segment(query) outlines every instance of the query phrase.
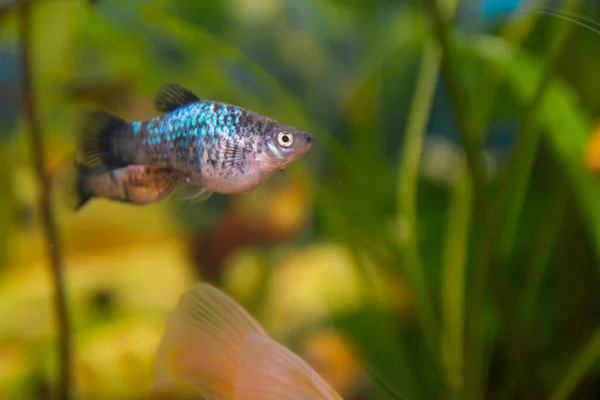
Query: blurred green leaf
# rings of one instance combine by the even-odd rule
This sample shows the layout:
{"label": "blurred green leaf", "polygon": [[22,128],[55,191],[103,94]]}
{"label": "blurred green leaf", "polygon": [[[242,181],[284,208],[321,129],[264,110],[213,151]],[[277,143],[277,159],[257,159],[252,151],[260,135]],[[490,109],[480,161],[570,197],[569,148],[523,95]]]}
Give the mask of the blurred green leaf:
{"label": "blurred green leaf", "polygon": [[[541,105],[540,122],[546,132],[551,148],[561,163],[574,187],[587,219],[588,226],[593,236],[597,254],[600,255],[600,208],[596,205],[600,195],[600,182],[590,171],[586,170],[583,160],[588,139],[592,129],[590,118],[577,102],[572,89],[563,81],[557,79],[552,82],[545,99]],[[523,51],[510,54],[506,54],[502,61],[507,69],[510,83],[517,95],[523,99],[529,98],[532,94],[536,81],[535,77],[539,76],[543,67],[538,60]]]}
{"label": "blurred green leaf", "polygon": [[183,20],[199,27],[203,28],[216,34],[224,32],[228,24],[228,19],[227,6],[232,6],[221,0],[202,1],[190,0],[178,0],[165,2],[168,10],[176,15]]}
{"label": "blurred green leaf", "polygon": [[14,162],[13,158],[10,154],[10,148],[6,142],[0,149],[0,272],[7,260],[11,235],[13,231],[15,219],[15,208],[13,179],[11,166]]}
{"label": "blurred green leaf", "polygon": [[[408,398],[426,398],[417,394],[428,391],[416,384],[417,378],[408,366],[412,364],[409,357],[410,349],[401,347],[399,339],[400,332],[396,323],[397,317],[391,311],[371,306],[367,306],[362,309],[351,313],[333,315],[333,320],[337,328],[346,334],[349,339],[356,345],[360,352],[359,356],[366,365],[366,372],[376,376],[375,381],[383,381],[393,392]],[[389,392],[386,388],[380,388],[382,393]]]}
{"label": "blurred green leaf", "polygon": [[[423,331],[430,350],[431,359],[439,358],[438,327],[431,289],[426,278],[420,253],[418,222],[417,214],[418,192],[418,177],[422,150],[426,127],[431,109],[439,73],[440,64],[442,55],[436,42],[428,41],[422,54],[421,63],[407,124],[399,166],[397,189],[398,217],[399,221],[397,234],[403,270],[407,277],[414,295]],[[437,363],[441,364],[441,360],[435,359]]]}
{"label": "blurred green leaf", "polygon": [[472,201],[471,183],[464,170],[458,177],[453,185],[451,200],[448,212],[448,223],[446,235],[442,276],[442,345],[441,349],[449,391],[455,398],[460,398],[464,387],[464,367],[463,358],[464,340],[463,332],[465,324],[464,293],[466,282],[466,271],[468,255],[468,250]]}
{"label": "blurred green leaf", "polygon": [[528,259],[528,267],[522,311],[526,328],[530,324],[538,305],[539,296],[555,251],[559,234],[565,220],[565,213],[569,189],[562,174],[562,170],[558,172],[559,168],[554,161],[549,167],[555,167],[556,173],[560,175],[550,180],[550,187],[544,194],[547,199],[543,204],[535,224],[539,233],[534,240]]}
{"label": "blurred green leaf", "polygon": [[[535,90],[531,99],[527,101],[527,105],[524,110],[524,117],[518,132],[515,147],[507,171],[509,176],[501,191],[511,194],[505,198],[504,220],[503,227],[500,231],[499,254],[503,258],[512,252],[519,219],[525,200],[527,189],[529,185],[533,166],[542,136],[536,123],[543,104],[556,72],[556,66],[563,53],[564,47],[575,25],[561,20],[557,20],[553,30],[555,33],[548,43],[541,63],[544,67],[536,83]],[[579,4],[578,0],[564,1],[566,8],[572,8],[574,4]]]}
{"label": "blurred green leaf", "polygon": [[568,399],[577,385],[577,384],[589,370],[600,355],[600,330],[597,330],[588,343],[575,358],[572,364],[559,384],[555,391],[550,398],[550,400],[559,400]]}

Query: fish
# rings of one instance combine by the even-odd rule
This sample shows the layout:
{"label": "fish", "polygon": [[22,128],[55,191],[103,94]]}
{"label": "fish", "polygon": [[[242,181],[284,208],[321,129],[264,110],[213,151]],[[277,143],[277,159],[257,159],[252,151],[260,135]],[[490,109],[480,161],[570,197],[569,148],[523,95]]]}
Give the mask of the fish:
{"label": "fish", "polygon": [[66,196],[66,202],[71,209],[75,211],[80,210],[92,198],[97,197],[137,205],[143,205],[157,202],[163,200],[171,195],[182,180],[184,176],[167,168],[142,165],[130,165],[122,168],[110,169],[106,167],[88,167],[74,160],[73,165],[59,181]]}
{"label": "fish", "polygon": [[221,102],[200,99],[191,91],[176,83],[166,83],[158,90],[154,98],[154,107],[163,114],[147,120],[128,122],[112,114],[99,110],[90,110],[84,113],[80,127],[76,134],[76,147],[81,158],[88,166],[104,166],[110,168],[119,168],[133,164],[170,168],[184,174],[187,183],[197,188],[200,198],[212,193],[229,194],[245,192],[258,187],[278,171],[287,167],[310,150],[314,141],[313,136],[306,132],[244,108]]}
{"label": "fish", "polygon": [[228,295],[207,283],[199,283],[181,296],[175,309],[169,313],[163,338],[158,347],[154,364],[155,378],[154,393],[158,393],[178,378],[194,385],[204,400],[260,400],[311,399],[338,400],[343,399],[312,367],[299,356],[269,336],[263,327],[242,307]]}

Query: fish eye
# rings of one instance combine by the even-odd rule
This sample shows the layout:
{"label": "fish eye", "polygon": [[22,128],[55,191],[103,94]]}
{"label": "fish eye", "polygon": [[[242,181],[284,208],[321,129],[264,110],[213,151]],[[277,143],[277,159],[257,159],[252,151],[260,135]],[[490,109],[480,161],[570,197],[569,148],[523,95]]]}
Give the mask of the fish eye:
{"label": "fish eye", "polygon": [[293,141],[293,137],[290,133],[286,132],[280,132],[278,135],[278,142],[281,146],[286,147],[288,147],[292,145]]}

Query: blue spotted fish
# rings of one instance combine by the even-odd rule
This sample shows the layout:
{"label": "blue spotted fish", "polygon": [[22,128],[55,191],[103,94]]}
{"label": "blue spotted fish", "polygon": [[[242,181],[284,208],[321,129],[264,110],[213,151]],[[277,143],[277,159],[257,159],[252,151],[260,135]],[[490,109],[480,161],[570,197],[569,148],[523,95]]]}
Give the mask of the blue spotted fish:
{"label": "blue spotted fish", "polygon": [[185,182],[198,188],[196,196],[208,197],[212,192],[226,194],[239,193],[256,188],[281,169],[291,164],[309,150],[314,140],[310,134],[249,110],[220,102],[200,100],[195,94],[178,84],[170,83],[163,86],[157,93],[154,100],[155,107],[162,115],[143,121],[129,122],[102,111],[89,111],[77,136],[77,148],[82,162],[91,167],[121,168],[130,165],[146,165],[171,169],[180,176],[184,177]]}

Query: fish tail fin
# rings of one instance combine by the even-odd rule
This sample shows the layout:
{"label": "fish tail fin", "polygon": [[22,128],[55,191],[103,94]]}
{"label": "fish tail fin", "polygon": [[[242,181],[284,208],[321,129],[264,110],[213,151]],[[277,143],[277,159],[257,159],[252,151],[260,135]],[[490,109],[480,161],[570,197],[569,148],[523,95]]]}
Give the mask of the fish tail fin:
{"label": "fish tail fin", "polygon": [[128,129],[128,123],[124,120],[112,114],[98,110],[86,110],[83,114],[77,134],[77,148],[80,153],[80,157],[86,166],[98,166],[121,167],[125,163],[112,153],[112,143],[115,135],[122,133]]}
{"label": "fish tail fin", "polygon": [[89,201],[92,196],[85,189],[85,180],[91,169],[75,161],[71,165],[63,171],[61,175],[56,177],[56,182],[61,194],[64,196],[64,204],[72,211],[78,211]]}
{"label": "fish tail fin", "polygon": [[342,400],[340,395],[303,360],[289,349],[269,337],[250,333],[238,355],[234,384],[234,398],[241,400],[250,400],[259,398],[265,400],[321,399],[326,400]]}
{"label": "fish tail fin", "polygon": [[172,383],[178,381],[186,381],[191,383],[199,390],[202,397],[208,400],[231,398],[233,377],[235,372],[235,361],[239,350],[247,334],[267,335],[261,326],[238,304],[231,298],[219,290],[207,284],[200,283],[182,295],[177,306],[168,319],[164,337],[155,359],[155,390],[163,390]]}

